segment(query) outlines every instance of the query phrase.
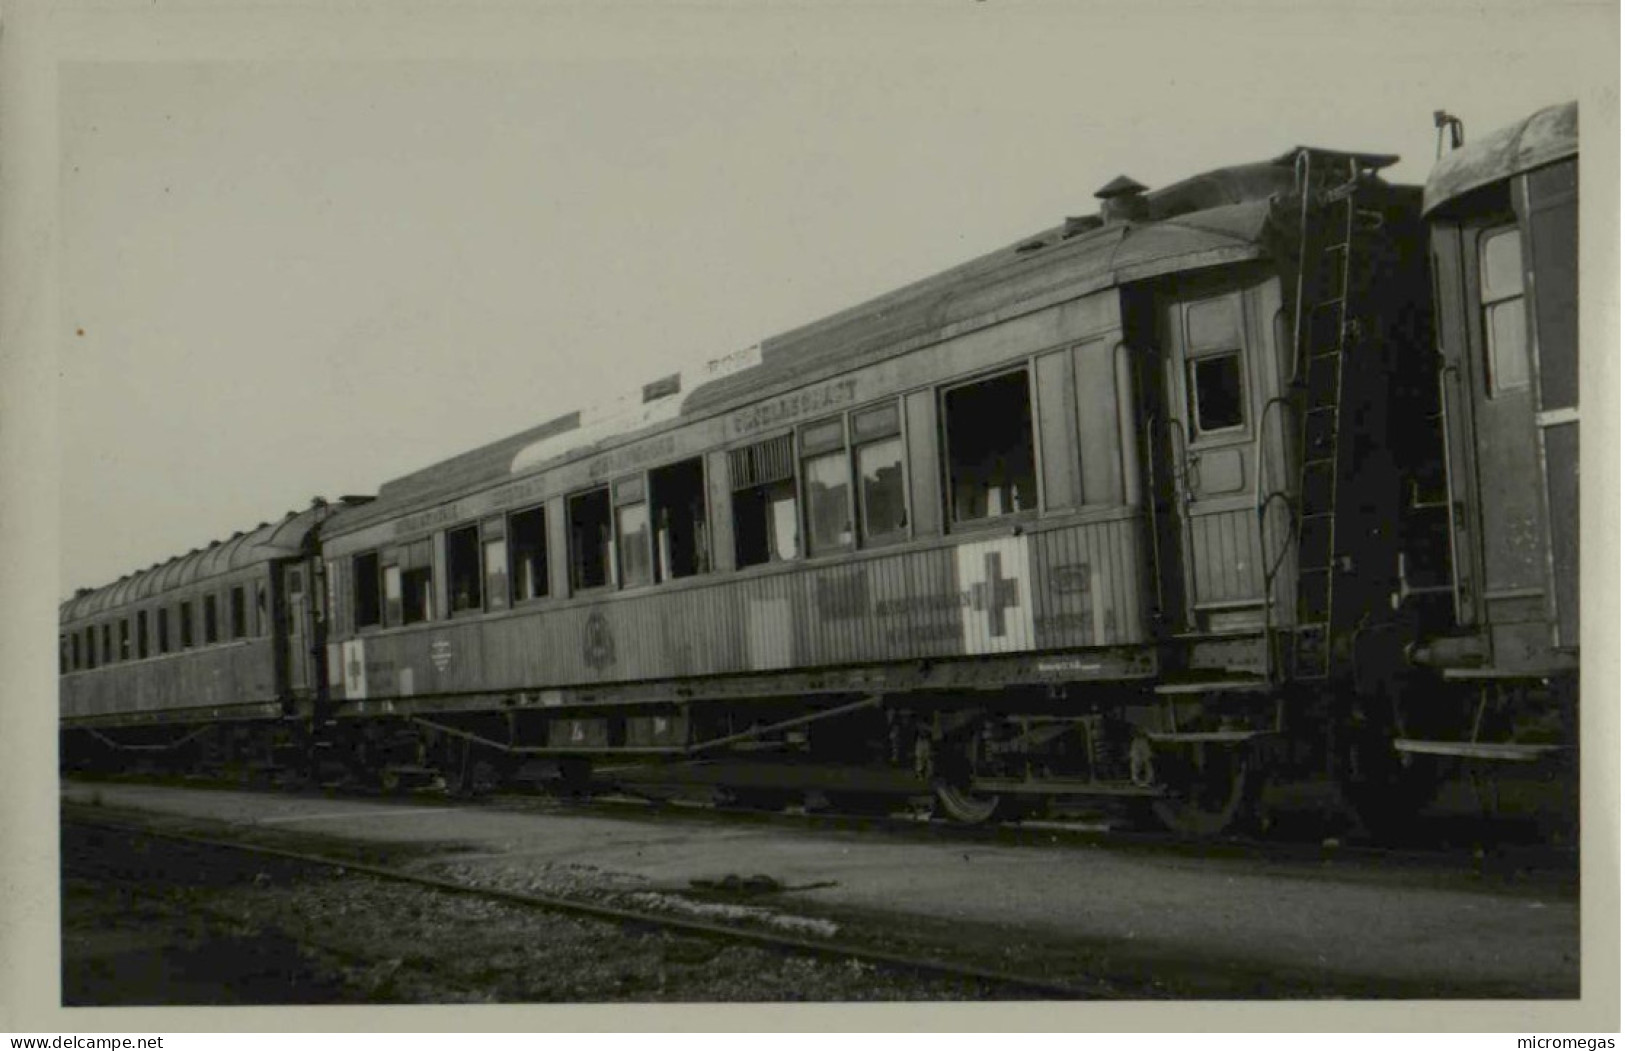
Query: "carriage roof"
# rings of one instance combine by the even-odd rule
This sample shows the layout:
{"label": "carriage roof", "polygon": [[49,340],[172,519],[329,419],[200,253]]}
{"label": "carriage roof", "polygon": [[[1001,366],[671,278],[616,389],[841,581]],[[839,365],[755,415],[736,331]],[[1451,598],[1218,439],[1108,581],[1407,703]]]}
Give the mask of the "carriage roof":
{"label": "carriage roof", "polygon": [[[1218,169],[1145,194],[1143,216],[1132,220],[1072,219],[963,264],[841,312],[768,339],[750,349],[656,381],[602,409],[573,412],[384,484],[374,504],[344,515],[337,527],[358,526],[417,506],[534,473],[577,456],[587,455],[685,419],[753,401],[1093,291],[1164,275],[1259,258],[1268,254],[1273,201],[1293,192],[1296,150],[1272,161]],[[1393,157],[1320,151],[1381,167]]]}
{"label": "carriage roof", "polygon": [[1441,157],[1424,187],[1423,215],[1430,215],[1475,190],[1578,154],[1578,106],[1575,101],[1542,109],[1515,124],[1500,128]]}
{"label": "carriage roof", "polygon": [[112,584],[82,592],[60,605],[59,615],[63,622],[75,621],[235,571],[301,553],[313,528],[322,516],[324,508],[319,505],[301,512],[290,511],[278,522],[261,524],[253,530],[235,534],[231,537],[128,575]]}

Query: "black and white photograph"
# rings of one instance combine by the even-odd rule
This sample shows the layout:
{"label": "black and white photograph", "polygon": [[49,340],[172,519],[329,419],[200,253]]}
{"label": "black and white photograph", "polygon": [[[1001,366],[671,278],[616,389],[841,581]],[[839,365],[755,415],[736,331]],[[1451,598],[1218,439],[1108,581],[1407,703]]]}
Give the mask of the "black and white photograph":
{"label": "black and white photograph", "polygon": [[[977,1006],[1014,1028],[1273,1028],[1280,1008],[1302,1029],[1618,1030],[1618,126],[1616,5],[964,3],[269,7],[28,6],[9,26],[13,96],[0,124],[28,161],[5,189],[12,352],[0,358],[0,462],[7,468],[0,590],[34,596],[5,634],[8,830],[32,947],[4,962],[11,1005],[89,1032],[104,1008],[209,1008],[213,1028],[314,1029],[430,1004],[547,1029],[558,1005],[596,1005],[604,1027],[662,1028],[662,1008],[703,1005],[718,1024],[748,1005],[797,1005],[776,1027],[844,1028],[851,1005],[888,1005],[917,1029],[967,1027]],[[1241,1022],[1203,1023],[1216,1005],[1256,1011]]]}

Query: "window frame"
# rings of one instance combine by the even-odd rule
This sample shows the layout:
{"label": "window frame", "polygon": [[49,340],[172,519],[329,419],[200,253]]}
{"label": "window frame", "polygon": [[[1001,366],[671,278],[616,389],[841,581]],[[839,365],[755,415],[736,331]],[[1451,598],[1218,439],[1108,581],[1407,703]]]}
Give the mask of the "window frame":
{"label": "window frame", "polygon": [[[548,532],[548,509],[546,501],[510,511],[504,515],[505,535],[508,543],[507,560],[508,588],[508,608],[513,609],[533,603],[544,601],[551,597],[549,556],[550,552],[550,540]],[[541,585],[534,595],[519,595],[520,567],[514,520],[532,514],[537,515],[539,544],[535,550],[535,563],[541,571],[534,579]]]}
{"label": "window frame", "polygon": [[[944,533],[998,528],[999,524],[1038,516],[1044,500],[1042,454],[1037,423],[1037,400],[1034,389],[1034,357],[1026,356],[1013,365],[1007,363],[990,370],[938,384],[935,389],[939,465],[938,470],[941,498],[945,506]],[[1032,506],[972,518],[960,518],[957,513],[954,485],[954,461],[951,447],[949,397],[955,392],[1020,374],[1025,381],[1027,404],[1027,428],[1031,443]]]}
{"label": "window frame", "polygon": [[[353,553],[350,557],[350,594],[349,599],[351,626],[353,634],[382,630],[385,625],[385,604],[383,580],[382,553],[378,548]],[[363,606],[361,599],[363,591],[363,572],[362,561],[371,559],[370,578],[371,609],[374,615],[372,619],[364,623],[360,620]]]}
{"label": "window frame", "polygon": [[[1245,347],[1208,348],[1198,351],[1187,350],[1185,357],[1186,412],[1190,427],[1190,445],[1195,446],[1211,442],[1220,443],[1250,436],[1252,423],[1250,387]],[[1203,363],[1226,357],[1236,360],[1240,422],[1210,429],[1202,427],[1200,386],[1197,380],[1197,370]]]}
{"label": "window frame", "polygon": [[[570,594],[596,593],[614,589],[619,578],[617,564],[617,540],[615,526],[615,506],[610,485],[606,482],[582,488],[566,494],[563,501],[568,565],[568,581]],[[605,513],[606,541],[603,545],[603,580],[594,584],[584,584],[579,573],[585,564],[580,561],[574,511],[575,502],[599,495],[603,497]]]}
{"label": "window frame", "polygon": [[[1530,391],[1534,381],[1533,370],[1529,360],[1532,343],[1529,328],[1529,298],[1525,280],[1528,264],[1522,225],[1514,217],[1477,228],[1474,239],[1474,265],[1476,281],[1477,318],[1485,380],[1485,396],[1491,400]],[[1523,367],[1522,382],[1514,386],[1501,386],[1501,371],[1492,336],[1491,316],[1494,308],[1515,301],[1520,303],[1522,330],[1520,351]],[[1518,249],[1518,280],[1515,292],[1492,299],[1488,297],[1486,258],[1490,241],[1509,236]]]}
{"label": "window frame", "polygon": [[[478,519],[445,530],[446,574],[446,604],[448,617],[453,618],[482,615],[486,610],[486,591],[484,557],[484,543],[481,533],[481,524]],[[476,590],[471,604],[458,609],[455,589],[458,583],[455,564],[454,538],[472,537],[472,576]]]}
{"label": "window frame", "polygon": [[[786,428],[775,433],[735,445],[727,449],[729,508],[733,538],[735,572],[749,571],[764,566],[782,565],[806,559],[801,506],[804,502],[801,491],[800,462],[794,429]],[[791,516],[797,530],[793,539],[793,549],[787,557],[777,556],[774,529],[776,522],[770,513],[774,502],[769,498],[759,508],[766,513],[765,518],[768,558],[746,562],[741,549],[743,531],[739,528],[740,518],[739,498],[741,493],[759,494],[771,489],[786,486],[795,505]],[[765,481],[755,478],[755,460],[749,453],[778,442],[786,443],[788,472]],[[752,477],[744,484],[740,484],[736,474],[736,467],[743,459],[752,461]]]}

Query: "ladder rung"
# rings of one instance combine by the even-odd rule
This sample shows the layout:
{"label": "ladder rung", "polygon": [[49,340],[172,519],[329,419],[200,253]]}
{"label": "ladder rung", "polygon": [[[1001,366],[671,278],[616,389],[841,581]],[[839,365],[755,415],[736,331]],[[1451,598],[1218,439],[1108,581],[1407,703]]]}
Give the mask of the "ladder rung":
{"label": "ladder rung", "polygon": [[1300,517],[1305,520],[1314,519],[1323,519],[1336,517],[1333,512],[1313,512],[1302,514]]}

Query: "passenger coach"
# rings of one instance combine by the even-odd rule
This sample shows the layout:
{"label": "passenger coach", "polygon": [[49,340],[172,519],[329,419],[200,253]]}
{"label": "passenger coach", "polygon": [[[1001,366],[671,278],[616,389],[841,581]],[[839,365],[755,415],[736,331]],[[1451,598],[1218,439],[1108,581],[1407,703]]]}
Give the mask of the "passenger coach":
{"label": "passenger coach", "polygon": [[489,766],[566,777],[609,755],[708,758],[727,745],[881,764],[937,792],[954,815],[976,820],[1017,795],[1100,793],[1155,798],[1171,821],[1223,824],[1245,808],[1259,742],[1296,718],[1325,717],[1327,689],[1282,693],[1288,679],[1325,682],[1342,674],[1344,631],[1390,596],[1405,475],[1426,455],[1404,430],[1435,405],[1417,191],[1387,186],[1374,173],[1393,158],[1302,149],[1274,162],[1215,171],[1153,193],[1125,178],[1100,190],[1101,210],[844,313],[646,386],[605,410],[572,414],[383,486],[376,502],[345,510],[325,525],[330,717],[351,733],[348,747],[405,773]]}

